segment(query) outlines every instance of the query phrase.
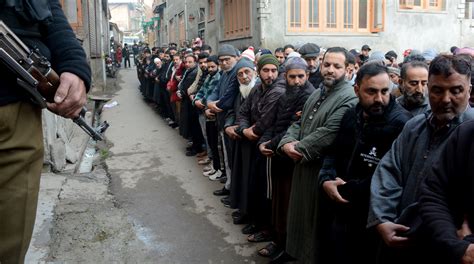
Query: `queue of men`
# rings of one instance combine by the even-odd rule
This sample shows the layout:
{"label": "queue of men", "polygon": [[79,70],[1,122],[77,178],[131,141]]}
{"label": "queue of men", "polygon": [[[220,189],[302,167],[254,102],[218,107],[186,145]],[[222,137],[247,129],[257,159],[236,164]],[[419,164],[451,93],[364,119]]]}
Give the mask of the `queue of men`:
{"label": "queue of men", "polygon": [[212,194],[221,197],[222,204],[233,209],[233,224],[240,225],[249,242],[270,242],[256,252],[273,263],[474,263],[474,236],[470,229],[474,227],[473,188],[471,159],[474,155],[472,139],[474,112],[470,107],[472,59],[472,49],[457,49],[452,53],[440,54],[407,52],[403,63],[398,63],[395,51],[370,53],[370,46],[364,45],[361,52],[338,47],[320,48],[316,43],[307,43],[297,49],[290,44],[272,51],[251,47],[241,50],[223,43],[214,55],[211,47],[204,45],[178,51],[177,47],[143,49],[137,69],[141,92],[150,105],[155,107],[172,128],[176,128],[188,142],[188,148],[182,151],[188,156],[196,156],[199,164],[204,166],[202,174],[210,180],[222,182],[223,186]]}

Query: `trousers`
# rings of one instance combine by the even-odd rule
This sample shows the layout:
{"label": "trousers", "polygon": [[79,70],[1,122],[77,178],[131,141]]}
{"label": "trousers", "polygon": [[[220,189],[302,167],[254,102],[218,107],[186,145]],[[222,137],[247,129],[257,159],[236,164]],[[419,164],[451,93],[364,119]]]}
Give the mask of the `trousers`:
{"label": "trousers", "polygon": [[0,263],[23,263],[31,238],[36,215],[40,178],[43,162],[43,139],[41,115],[41,110],[26,102],[19,102],[0,107]]}

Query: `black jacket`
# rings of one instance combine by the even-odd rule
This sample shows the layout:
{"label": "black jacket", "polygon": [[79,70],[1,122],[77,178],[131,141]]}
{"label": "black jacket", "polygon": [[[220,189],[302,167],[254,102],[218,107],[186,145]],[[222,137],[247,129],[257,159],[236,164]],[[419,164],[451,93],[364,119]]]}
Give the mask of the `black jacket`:
{"label": "black jacket", "polygon": [[323,78],[319,69],[315,72],[310,74],[308,79],[311,84],[312,84],[315,89],[318,89],[320,85],[323,81]]}
{"label": "black jacket", "polygon": [[[346,184],[338,186],[338,190],[342,197],[351,202],[340,206],[343,213],[353,217],[356,215],[361,215],[361,221],[366,222],[369,202],[371,178],[379,161],[390,148],[393,142],[398,136],[407,121],[413,116],[396,102],[392,96],[384,115],[380,117],[365,119],[363,115],[363,109],[359,104],[347,111],[342,119],[340,128],[334,144],[331,148],[331,157],[325,157],[323,168],[320,173],[320,184],[327,180],[332,180],[338,177],[346,181]],[[347,220],[351,221],[354,219],[348,218]]]}
{"label": "black jacket", "polygon": [[[87,90],[89,90],[91,83],[91,72],[90,67],[86,59],[86,54],[77,39],[66,18],[58,0],[49,0],[52,15],[52,19],[47,23],[35,23],[24,21],[10,8],[4,7],[0,8],[0,17],[25,44],[31,48],[38,48],[41,53],[50,60],[53,68],[59,75],[64,72],[70,72],[75,74],[83,80]],[[16,85],[16,78],[13,74],[8,74],[9,70],[0,64],[0,72],[2,72],[2,80],[0,84],[0,105],[4,105],[22,100],[27,100],[27,95]]]}
{"label": "black jacket", "polygon": [[419,209],[424,223],[428,231],[438,248],[435,252],[441,253],[441,257],[447,257],[450,261],[445,263],[460,263],[465,252],[470,243],[474,243],[473,235],[469,235],[463,239],[457,238],[456,231],[460,229],[466,217],[470,229],[474,231],[474,143],[473,139],[474,131],[474,120],[463,122],[457,129],[456,129],[446,143],[437,160],[438,160],[427,173],[425,180],[421,188],[420,207]]}
{"label": "black jacket", "polygon": [[[265,147],[276,152],[279,143],[281,139],[285,134],[288,128],[299,119],[296,112],[302,111],[304,105],[307,99],[315,90],[314,86],[308,81],[299,90],[293,89],[287,86],[284,94],[278,100],[276,109],[276,120],[273,126],[269,130],[268,128],[260,139],[259,144],[271,140]],[[283,79],[285,86],[287,81]]]}
{"label": "black jacket", "polygon": [[262,136],[265,131],[271,127],[275,120],[276,116],[276,103],[285,90],[285,83],[280,81],[279,81],[266,88],[261,84],[256,85],[251,91],[248,97],[241,106],[238,114],[237,115],[237,120],[239,127],[236,132],[243,136],[243,130],[254,125],[253,132],[257,135]]}
{"label": "black jacket", "polygon": [[181,92],[183,96],[183,98],[186,97],[185,100],[189,100],[187,90],[194,82],[195,81],[198,69],[196,65],[194,68],[187,69],[184,74],[182,78],[183,78],[181,82],[179,83],[178,88]]}

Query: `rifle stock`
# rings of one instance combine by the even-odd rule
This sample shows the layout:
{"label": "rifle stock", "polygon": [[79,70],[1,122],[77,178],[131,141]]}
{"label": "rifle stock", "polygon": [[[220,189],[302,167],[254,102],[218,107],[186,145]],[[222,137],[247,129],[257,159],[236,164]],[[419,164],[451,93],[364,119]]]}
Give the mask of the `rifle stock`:
{"label": "rifle stock", "polygon": [[[22,88],[29,94],[32,101],[42,108],[47,107],[45,102],[54,103],[54,98],[57,90],[60,84],[60,79],[57,73],[52,69],[49,61],[36,50],[30,50],[8,27],[4,22],[0,20],[0,61],[17,76],[17,85]],[[72,120],[73,122],[80,126],[87,134],[95,140],[104,140],[101,134],[108,126],[107,122],[99,126],[100,132],[88,125],[84,119],[84,116],[87,110],[84,106],[80,115]]]}

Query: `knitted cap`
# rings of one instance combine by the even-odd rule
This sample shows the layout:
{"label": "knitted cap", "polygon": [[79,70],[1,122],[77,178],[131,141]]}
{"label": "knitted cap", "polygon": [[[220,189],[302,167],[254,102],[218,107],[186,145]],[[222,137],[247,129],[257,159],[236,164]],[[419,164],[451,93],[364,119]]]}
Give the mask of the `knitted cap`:
{"label": "knitted cap", "polygon": [[237,55],[236,50],[232,45],[228,44],[224,44],[219,48],[218,52],[218,56],[231,56],[236,57]]}
{"label": "knitted cap", "polygon": [[255,58],[254,47],[251,46],[243,52],[241,56],[242,57],[244,57],[248,59],[253,62],[255,61]]}
{"label": "knitted cap", "polygon": [[280,64],[278,60],[274,55],[268,54],[263,54],[258,61],[257,67],[259,72],[260,70],[264,65],[271,64],[276,65],[274,66],[279,67]]}
{"label": "knitted cap", "polygon": [[244,57],[240,59],[235,66],[236,70],[236,72],[237,74],[239,70],[243,68],[249,68],[255,70],[255,67],[253,62],[248,59]]}
{"label": "knitted cap", "polygon": [[300,69],[307,70],[308,65],[305,59],[298,57],[294,57],[289,59],[288,59],[286,63],[285,64],[285,71],[288,72],[289,70],[296,69]]}

